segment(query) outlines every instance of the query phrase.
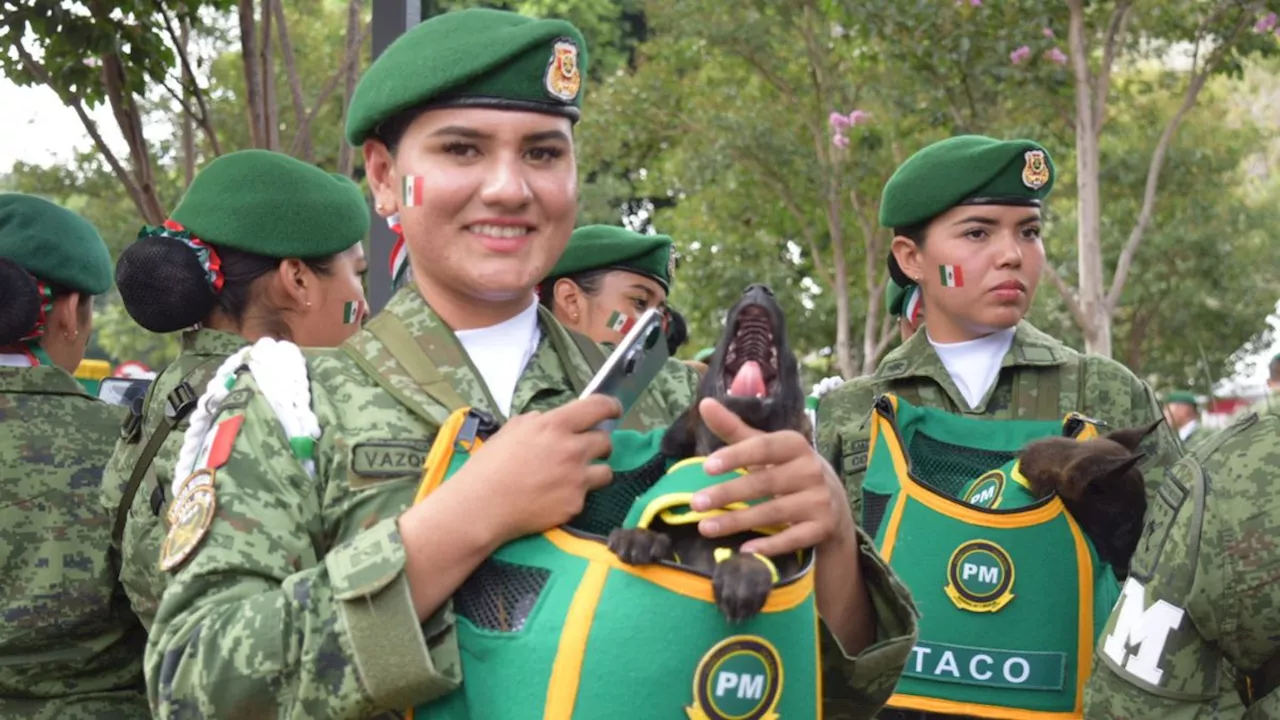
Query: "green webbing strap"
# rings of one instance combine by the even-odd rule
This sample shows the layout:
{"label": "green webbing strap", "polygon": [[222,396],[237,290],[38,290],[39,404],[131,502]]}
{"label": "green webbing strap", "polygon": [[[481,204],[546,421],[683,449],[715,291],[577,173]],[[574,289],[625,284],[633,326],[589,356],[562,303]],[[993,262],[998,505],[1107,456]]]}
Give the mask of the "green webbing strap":
{"label": "green webbing strap", "polygon": [[[131,506],[144,477],[152,465],[156,455],[173,429],[195,409],[198,399],[190,385],[184,380],[167,395],[165,416],[153,432],[137,459],[116,510],[115,518],[112,534],[112,544],[115,549],[121,550],[124,531]],[[153,486],[163,494],[163,488],[153,474]]]}
{"label": "green webbing strap", "polygon": [[435,363],[418,344],[412,335],[395,315],[388,313],[380,316],[377,323],[371,322],[369,328],[406,372],[425,392],[442,405],[451,413],[468,405],[439,370]]}

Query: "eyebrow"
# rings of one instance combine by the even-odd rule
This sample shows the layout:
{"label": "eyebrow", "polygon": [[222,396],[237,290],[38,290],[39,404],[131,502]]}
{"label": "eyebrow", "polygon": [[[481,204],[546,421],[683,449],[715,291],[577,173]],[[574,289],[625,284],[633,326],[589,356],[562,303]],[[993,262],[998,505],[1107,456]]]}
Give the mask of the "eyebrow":
{"label": "eyebrow", "polygon": [[[988,226],[997,226],[1001,223],[995,219],[983,216],[968,216],[953,223],[953,226],[957,226],[972,223]],[[1030,215],[1019,220],[1014,224],[1021,226],[1039,222],[1043,219],[1038,215]]]}
{"label": "eyebrow", "polygon": [[[484,132],[470,127],[454,125],[450,125],[437,129],[431,133],[431,137],[452,136],[482,140],[490,140],[494,138],[493,134]],[[559,129],[536,132],[525,135],[522,139],[523,143],[530,144],[552,140],[558,140],[566,142],[570,142],[569,136]]]}
{"label": "eyebrow", "polygon": [[650,288],[643,285],[637,283],[630,286],[634,289],[644,293],[647,297],[652,298],[656,293]]}

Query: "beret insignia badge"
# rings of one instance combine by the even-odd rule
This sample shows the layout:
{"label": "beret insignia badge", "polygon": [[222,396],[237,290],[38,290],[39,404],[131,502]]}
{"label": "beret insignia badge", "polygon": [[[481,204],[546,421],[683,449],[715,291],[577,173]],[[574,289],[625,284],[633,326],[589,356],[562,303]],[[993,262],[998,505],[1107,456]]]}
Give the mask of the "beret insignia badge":
{"label": "beret insignia badge", "polygon": [[1021,177],[1024,185],[1033,190],[1038,190],[1050,181],[1050,172],[1044,151],[1040,150],[1029,150],[1024,154],[1025,162]]}
{"label": "beret insignia badge", "polygon": [[578,95],[582,82],[578,61],[578,46],[568,38],[560,38],[554,43],[552,56],[549,60],[544,80],[544,87],[550,95],[564,102],[572,102]]}

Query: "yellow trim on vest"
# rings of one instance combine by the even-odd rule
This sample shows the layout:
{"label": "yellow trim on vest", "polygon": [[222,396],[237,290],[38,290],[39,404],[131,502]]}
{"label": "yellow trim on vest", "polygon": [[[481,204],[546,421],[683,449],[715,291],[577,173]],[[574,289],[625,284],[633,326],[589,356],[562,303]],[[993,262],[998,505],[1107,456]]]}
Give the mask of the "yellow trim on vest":
{"label": "yellow trim on vest", "polygon": [[[543,533],[544,537],[562,551],[592,562],[603,562],[613,569],[628,573],[660,587],[683,596],[711,604],[715,603],[711,579],[688,571],[658,564],[632,566],[623,562],[605,545],[599,542],[575,536],[564,530],[557,528]],[[789,610],[801,605],[814,591],[814,574],[811,570],[792,583],[773,589],[760,612],[775,613]]]}
{"label": "yellow trim on vest", "polygon": [[1011,469],[1009,475],[1011,479],[1024,488],[1029,491],[1032,491],[1032,487],[1021,471],[1020,466],[1020,459],[1014,462],[1015,463]]}
{"label": "yellow trim on vest", "polygon": [[945,714],[961,714],[996,720],[1079,720],[1082,715],[1078,712],[1043,712],[974,703],[955,702],[913,695],[897,694],[890,697],[891,708]]}
{"label": "yellow trim on vest", "polygon": [[1075,709],[1076,715],[1082,717],[1085,686],[1092,670],[1094,627],[1095,618],[1093,614],[1095,586],[1094,567],[1087,542],[1082,531],[1070,513],[1065,513],[1065,518],[1073,536],[1078,570],[1078,624],[1077,683]]}
{"label": "yellow trim on vest", "polygon": [[[444,479],[452,459],[457,436],[463,426],[470,411],[470,407],[464,407],[452,413],[438,431],[432,446],[423,463],[420,485],[414,499],[414,504],[420,502],[437,489]],[[471,450],[477,449],[481,444],[478,437]]]}
{"label": "yellow trim on vest", "polygon": [[588,567],[573,596],[553,665],[548,687],[544,718],[566,720],[572,717],[581,680],[586,648],[592,623],[609,573],[609,566],[601,562],[591,562]]}

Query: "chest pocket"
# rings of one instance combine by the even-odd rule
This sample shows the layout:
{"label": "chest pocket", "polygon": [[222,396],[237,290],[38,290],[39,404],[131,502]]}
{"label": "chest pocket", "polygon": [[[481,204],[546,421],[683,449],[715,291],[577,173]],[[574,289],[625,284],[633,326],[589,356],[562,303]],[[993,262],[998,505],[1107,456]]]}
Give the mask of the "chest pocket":
{"label": "chest pocket", "polygon": [[432,445],[432,439],[372,438],[355,442],[351,447],[348,465],[349,484],[354,490],[393,480],[411,479],[416,481],[422,474],[425,461]]}

